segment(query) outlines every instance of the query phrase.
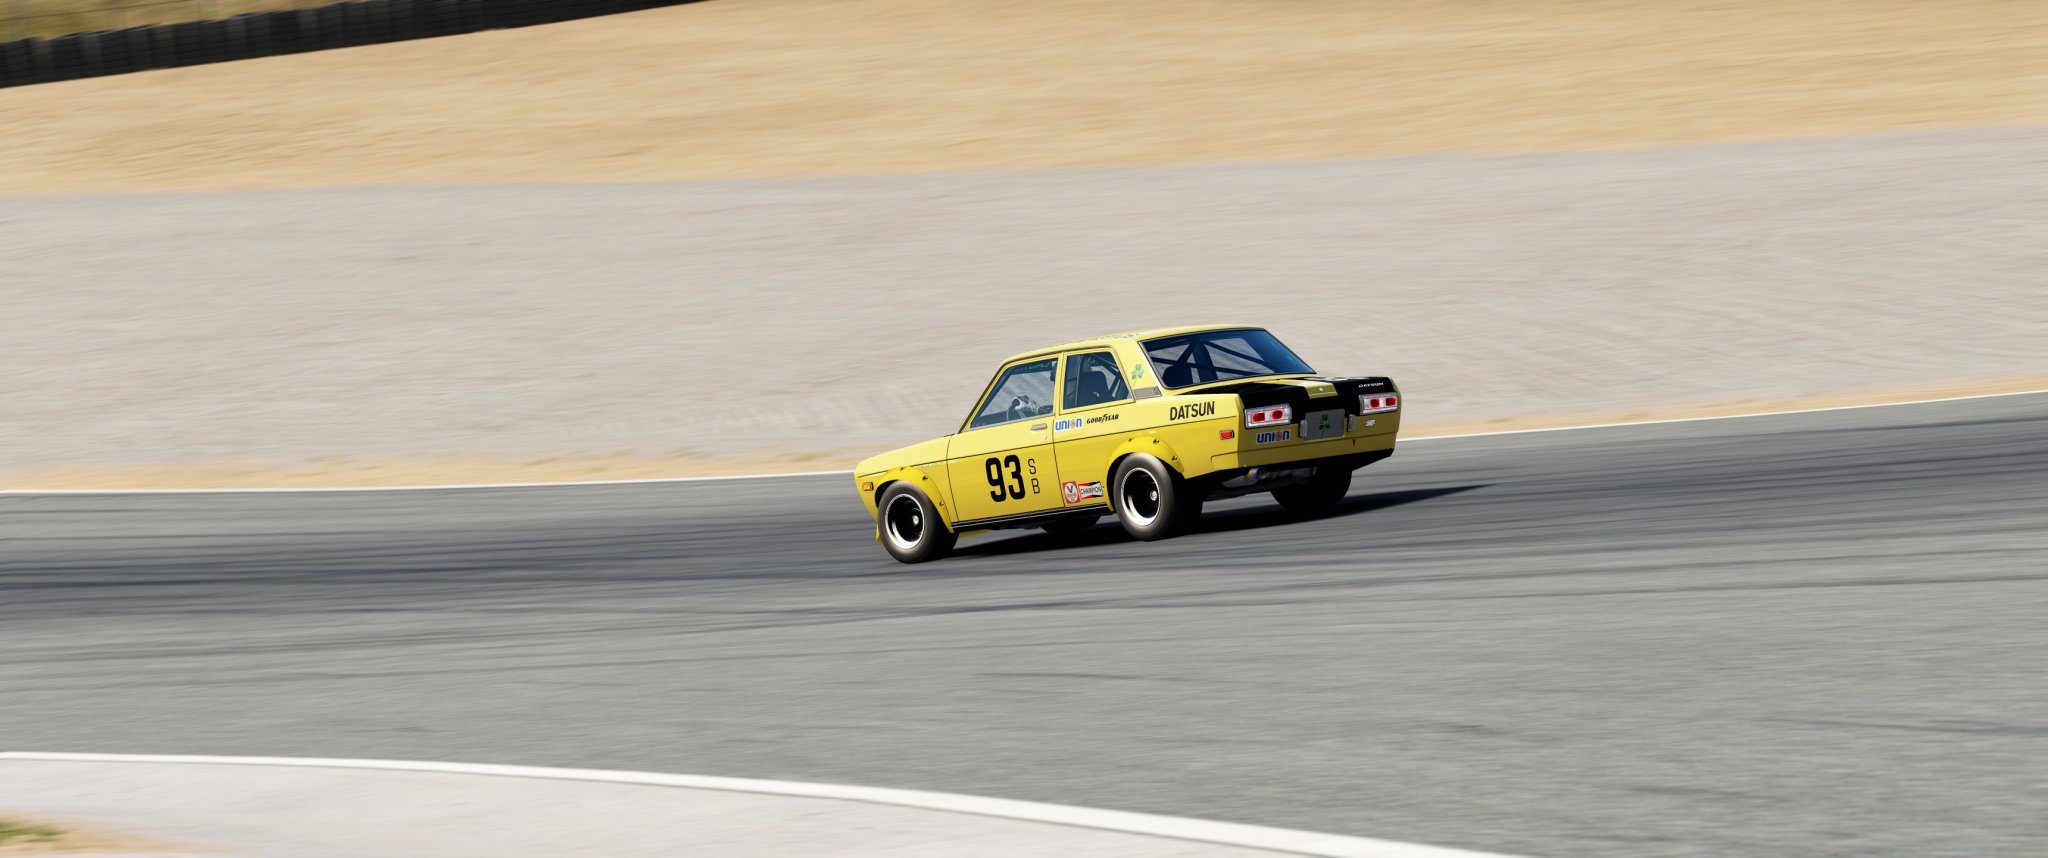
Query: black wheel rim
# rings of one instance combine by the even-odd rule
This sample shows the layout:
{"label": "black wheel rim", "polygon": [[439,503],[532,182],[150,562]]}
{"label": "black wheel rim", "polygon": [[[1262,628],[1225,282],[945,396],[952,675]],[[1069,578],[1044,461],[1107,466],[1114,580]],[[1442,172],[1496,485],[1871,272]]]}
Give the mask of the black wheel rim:
{"label": "black wheel rim", "polygon": [[923,537],[926,525],[926,515],[922,505],[908,494],[895,496],[891,499],[885,512],[886,534],[894,546],[902,550],[913,550]]}
{"label": "black wheel rim", "polygon": [[1160,505],[1160,488],[1158,482],[1150,472],[1141,468],[1135,468],[1126,474],[1119,494],[1121,511],[1139,526],[1148,526],[1158,519]]}

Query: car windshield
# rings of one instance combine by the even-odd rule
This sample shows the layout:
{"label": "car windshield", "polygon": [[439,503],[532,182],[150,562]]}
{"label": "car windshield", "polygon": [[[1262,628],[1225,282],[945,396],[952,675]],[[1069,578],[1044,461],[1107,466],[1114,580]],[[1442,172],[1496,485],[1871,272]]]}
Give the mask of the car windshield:
{"label": "car windshield", "polygon": [[1261,329],[1236,329],[1198,332],[1144,341],[1143,347],[1162,386],[1176,388],[1246,377],[1275,374],[1306,374],[1314,371],[1268,332]]}

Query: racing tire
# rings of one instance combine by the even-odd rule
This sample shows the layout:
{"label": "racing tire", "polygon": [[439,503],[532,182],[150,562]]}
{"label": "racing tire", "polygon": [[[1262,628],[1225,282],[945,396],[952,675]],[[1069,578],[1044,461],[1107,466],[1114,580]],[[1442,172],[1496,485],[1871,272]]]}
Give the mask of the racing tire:
{"label": "racing tire", "polygon": [[1045,533],[1057,536],[1071,535],[1088,529],[1094,526],[1098,521],[1098,517],[1080,517],[1078,518],[1066,518],[1053,521],[1041,526]]}
{"label": "racing tire", "polygon": [[1325,511],[1335,506],[1345,498],[1349,490],[1352,476],[1351,470],[1343,467],[1325,465],[1318,467],[1308,480],[1302,483],[1277,489],[1272,492],[1273,497],[1285,510],[1298,515],[1309,515]]}
{"label": "racing tire", "polygon": [[947,528],[930,499],[921,491],[909,483],[897,482],[886,488],[877,504],[877,522],[883,547],[897,561],[908,564],[920,563],[941,559],[949,553],[957,542],[957,534]]}
{"label": "racing tire", "polygon": [[1195,495],[1175,471],[1156,458],[1143,454],[1135,454],[1120,462],[1111,480],[1114,509],[1119,521],[1128,534],[1141,541],[1152,541],[1171,537],[1190,530],[1201,512],[1201,498]]}

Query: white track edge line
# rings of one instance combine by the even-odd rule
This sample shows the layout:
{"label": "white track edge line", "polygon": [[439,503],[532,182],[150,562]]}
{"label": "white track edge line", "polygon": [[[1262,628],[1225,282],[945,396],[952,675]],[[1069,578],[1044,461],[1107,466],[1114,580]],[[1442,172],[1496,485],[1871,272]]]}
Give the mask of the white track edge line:
{"label": "white track edge line", "polygon": [[356,769],[512,777],[673,787],[860,802],[1042,823],[1329,858],[1511,858],[1500,854],[1280,828],[946,793],[874,787],[643,772],[482,764],[358,759],[26,752],[0,752],[0,760],[162,764],[193,764]]}
{"label": "white track edge line", "polygon": [[654,484],[850,475],[850,470],[817,471],[708,476],[575,481],[500,483],[406,485],[402,486],[228,488],[94,489],[0,489],[0,495],[88,495],[143,494],[370,492],[458,490],[614,486],[621,485]]}
{"label": "white track edge line", "polygon": [[[0,489],[0,496],[99,495],[362,492],[466,490],[609,486],[852,475],[852,470],[819,471],[666,478],[543,482],[409,485],[401,486],[148,489]],[[1920,405],[2015,396],[2048,394],[2048,388],[2028,390],[1953,396],[1894,402],[1883,402],[1722,415],[1686,417],[1422,436],[1403,439],[1400,443],[1593,429],[1614,428],[1778,416],[1874,408]]]}
{"label": "white track edge line", "polygon": [[2027,390],[1951,396],[1907,401],[1868,403],[1734,414],[1640,420],[1524,429],[1501,430],[1443,435],[1432,435],[1408,439],[1402,443],[1412,443],[1417,441],[1524,434],[1586,429],[1612,428],[1764,417],[1928,404],[2016,396],[2048,394],[2048,388]]}

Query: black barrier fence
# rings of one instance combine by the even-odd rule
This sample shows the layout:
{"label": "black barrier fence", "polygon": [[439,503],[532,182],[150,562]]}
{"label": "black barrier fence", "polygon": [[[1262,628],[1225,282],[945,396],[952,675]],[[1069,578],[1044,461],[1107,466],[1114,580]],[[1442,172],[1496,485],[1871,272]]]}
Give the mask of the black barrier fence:
{"label": "black barrier fence", "polygon": [[0,42],[0,88],[150,70],[535,25],[694,2],[700,0],[358,0],[316,7],[246,14],[228,18]]}

